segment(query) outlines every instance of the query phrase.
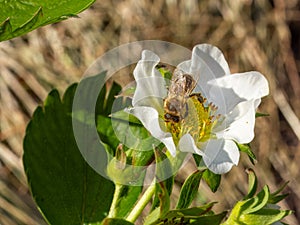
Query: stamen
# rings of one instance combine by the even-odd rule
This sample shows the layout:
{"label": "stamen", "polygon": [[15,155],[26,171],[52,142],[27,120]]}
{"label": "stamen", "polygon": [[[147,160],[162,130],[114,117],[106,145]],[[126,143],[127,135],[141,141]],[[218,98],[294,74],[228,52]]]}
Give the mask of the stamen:
{"label": "stamen", "polygon": [[182,136],[188,133],[194,138],[196,145],[200,144],[200,142],[204,142],[211,138],[214,138],[215,136],[212,132],[213,127],[215,126],[218,120],[221,116],[220,114],[216,115],[215,112],[217,111],[218,107],[211,102],[207,104],[207,99],[200,94],[193,94],[188,98],[186,100],[186,111],[184,117],[183,114],[181,120],[177,122],[164,120],[168,131],[172,133],[175,144],[177,144]]}

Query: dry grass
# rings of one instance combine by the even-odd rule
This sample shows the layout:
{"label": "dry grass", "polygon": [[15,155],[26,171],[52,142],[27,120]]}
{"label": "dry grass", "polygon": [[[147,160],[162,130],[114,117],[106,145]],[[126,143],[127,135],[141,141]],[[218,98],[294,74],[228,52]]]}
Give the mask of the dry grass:
{"label": "dry grass", "polygon": [[[46,96],[48,91],[55,87],[62,93],[69,84],[79,81],[82,74],[93,61],[106,51],[121,44],[137,40],[156,39],[174,42],[189,48],[198,43],[210,43],[219,47],[225,54],[233,71],[258,70],[266,76],[270,84],[271,94],[264,99],[259,111],[270,113],[269,117],[257,118],[256,136],[252,146],[258,158],[258,163],[254,168],[262,185],[267,183],[273,191],[286,181],[290,181],[286,190],[291,194],[281,205],[295,211],[294,215],[289,216],[285,221],[291,224],[298,224],[300,219],[300,130],[299,122],[300,108],[300,84],[299,79],[300,61],[300,18],[299,1],[295,0],[256,0],[220,1],[216,0],[204,1],[154,0],[150,1],[116,0],[112,1],[104,0],[95,3],[91,8],[80,15],[81,19],[72,19],[34,31],[23,37],[0,43],[0,166],[0,224],[6,225],[25,224],[44,224],[42,218],[35,207],[28,191],[22,165],[22,141],[26,125],[35,108]],[[230,208],[246,191],[246,176],[244,169],[251,166],[247,157],[243,155],[240,165],[223,177],[221,188],[216,194],[212,194],[205,185],[201,186],[201,194],[198,201],[218,200],[217,211]],[[181,173],[185,177],[185,170]]]}

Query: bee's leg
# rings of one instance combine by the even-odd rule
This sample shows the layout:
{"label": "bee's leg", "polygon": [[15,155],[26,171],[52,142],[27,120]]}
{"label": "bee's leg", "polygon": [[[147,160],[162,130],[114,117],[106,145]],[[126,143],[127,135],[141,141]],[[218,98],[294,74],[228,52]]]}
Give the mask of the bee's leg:
{"label": "bee's leg", "polygon": [[188,105],[186,102],[185,107],[185,112],[183,114],[183,119],[187,117],[188,115]]}
{"label": "bee's leg", "polygon": [[190,97],[196,97],[198,101],[202,104],[206,101],[206,98],[203,97],[201,93],[193,93],[195,94],[191,94]]}

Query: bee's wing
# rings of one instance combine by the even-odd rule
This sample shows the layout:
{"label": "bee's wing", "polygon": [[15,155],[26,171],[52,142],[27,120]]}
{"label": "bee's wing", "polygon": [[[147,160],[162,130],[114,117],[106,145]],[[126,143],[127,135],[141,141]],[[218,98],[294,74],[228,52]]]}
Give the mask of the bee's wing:
{"label": "bee's wing", "polygon": [[185,74],[184,71],[181,70],[177,68],[173,71],[172,80],[176,80],[179,79]]}

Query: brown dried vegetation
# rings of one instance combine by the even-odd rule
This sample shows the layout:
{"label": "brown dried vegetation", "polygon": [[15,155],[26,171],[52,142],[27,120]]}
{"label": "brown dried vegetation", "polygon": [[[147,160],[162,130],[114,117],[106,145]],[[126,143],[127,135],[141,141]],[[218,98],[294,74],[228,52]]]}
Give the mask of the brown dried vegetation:
{"label": "brown dried vegetation", "polygon": [[[287,217],[285,221],[291,224],[297,224],[300,217],[300,127],[299,123],[300,109],[300,83],[299,79],[300,65],[300,2],[296,0],[250,0],[222,1],[214,0],[206,1],[154,0],[150,1],[116,0],[103,0],[97,2],[88,10],[80,14],[80,19],[76,18],[41,28],[22,37],[0,43],[0,186],[0,224],[6,225],[27,224],[45,224],[32,201],[27,187],[21,159],[22,155],[22,141],[26,126],[36,106],[44,100],[48,92],[54,87],[62,93],[69,84],[79,81],[83,73],[92,62],[107,51],[121,44],[138,40],[155,39],[173,42],[190,48],[199,43],[210,43],[219,47],[224,53],[233,72],[253,70],[261,71],[269,81],[271,94],[264,99],[258,111],[270,114],[270,117],[257,118],[256,135],[252,147],[259,161],[254,168],[258,176],[261,185],[268,184],[273,192],[283,183],[290,181],[285,191],[290,193],[289,197],[281,203],[282,207],[294,210],[295,214]],[[206,186],[201,184],[198,203],[217,200],[216,211],[230,208],[247,190],[245,168],[253,167],[244,153],[239,165],[223,177],[220,189],[214,195]],[[181,175],[186,177],[186,172],[182,170]],[[177,177],[178,183],[182,181],[182,177]]]}

